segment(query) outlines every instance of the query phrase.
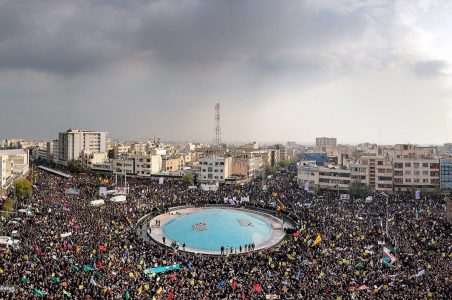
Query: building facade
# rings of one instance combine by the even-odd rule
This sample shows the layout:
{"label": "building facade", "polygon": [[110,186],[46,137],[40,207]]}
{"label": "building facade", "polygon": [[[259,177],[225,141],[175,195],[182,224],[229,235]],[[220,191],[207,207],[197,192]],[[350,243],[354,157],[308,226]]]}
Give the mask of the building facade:
{"label": "building facade", "polygon": [[106,144],[107,132],[99,132],[83,130],[76,130],[70,129],[65,132],[60,132],[58,142],[59,160],[62,162],[67,162],[71,160],[80,160],[82,151],[89,151],[92,153],[106,153]]}
{"label": "building facade", "polygon": [[447,192],[452,192],[452,159],[441,159],[440,162],[440,172],[441,170],[440,177],[440,187],[442,191]]}
{"label": "building facade", "polygon": [[221,157],[212,156],[200,158],[198,162],[199,164],[196,169],[195,172],[198,182],[217,182],[224,183],[226,179],[230,177],[232,164],[232,157]]}
{"label": "building facade", "polygon": [[29,171],[29,151],[25,149],[15,149],[11,150],[0,150],[0,190],[5,190],[9,188],[15,179],[26,175]]}
{"label": "building facade", "polygon": [[394,191],[399,192],[411,191],[414,189],[424,189],[428,191],[431,191],[439,188],[440,182],[440,164],[435,147],[421,147],[405,144],[400,145],[396,145],[392,152],[393,157],[394,173],[393,179],[394,185]]}
{"label": "building facade", "polygon": [[176,171],[180,171],[183,169],[184,165],[184,157],[182,156],[178,157],[163,157],[162,160],[162,171],[169,172]]}
{"label": "building facade", "polygon": [[337,139],[333,137],[317,137],[316,140],[316,147],[336,147],[337,145]]}

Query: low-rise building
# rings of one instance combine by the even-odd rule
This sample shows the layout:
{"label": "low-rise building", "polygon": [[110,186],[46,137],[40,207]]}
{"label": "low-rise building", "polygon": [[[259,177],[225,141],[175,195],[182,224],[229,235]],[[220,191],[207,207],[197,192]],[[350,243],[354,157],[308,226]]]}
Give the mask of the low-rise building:
{"label": "low-rise building", "polygon": [[254,157],[252,158],[233,158],[231,165],[231,176],[237,176],[241,178],[246,180],[250,180],[256,177],[261,174],[264,168],[264,164],[261,157]]}
{"label": "low-rise building", "polygon": [[184,157],[182,156],[178,157],[163,157],[162,160],[162,171],[169,172],[175,171],[179,171],[183,169],[184,165]]}
{"label": "low-rise building", "polygon": [[107,159],[107,153],[93,153],[93,152],[88,150],[88,151],[83,150],[81,154],[81,163],[82,167],[87,167],[92,168],[93,163],[94,164],[100,164],[106,161]]}
{"label": "low-rise building", "polygon": [[14,180],[18,178],[26,175],[29,171],[29,151],[22,149],[14,149],[12,150],[0,150],[0,190],[4,191],[10,187]]}
{"label": "low-rise building", "polygon": [[440,172],[441,170],[440,179],[440,187],[442,191],[447,192],[452,192],[452,158],[450,159],[441,159],[440,162]]}
{"label": "low-rise building", "polygon": [[157,173],[161,171],[162,167],[162,157],[159,155],[147,155],[137,154],[133,154],[129,156],[134,162],[134,170],[136,175],[141,176],[150,176]]}
{"label": "low-rise building", "polygon": [[112,170],[113,174],[121,174],[134,175],[135,173],[135,163],[133,159],[129,158],[127,159],[113,159],[112,162]]}
{"label": "low-rise building", "polygon": [[351,182],[351,173],[350,169],[341,168],[334,166],[327,167],[309,166],[298,166],[298,172],[297,181],[300,186],[304,186],[308,182],[311,187],[317,187],[321,189],[325,189],[341,191],[347,191]]}
{"label": "low-rise building", "polygon": [[204,157],[199,159],[199,164],[196,168],[195,174],[196,174],[198,182],[217,182],[224,183],[226,179],[230,177],[232,165],[232,157],[223,157],[211,156],[209,157]]}

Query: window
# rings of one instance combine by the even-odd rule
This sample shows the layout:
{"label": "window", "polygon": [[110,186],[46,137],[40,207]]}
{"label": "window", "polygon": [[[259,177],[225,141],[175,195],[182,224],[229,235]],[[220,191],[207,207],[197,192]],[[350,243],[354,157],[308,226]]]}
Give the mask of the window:
{"label": "window", "polygon": [[408,179],[405,179],[406,184],[407,183],[411,183],[411,179],[410,178],[406,178]]}
{"label": "window", "polygon": [[411,175],[411,171],[407,170],[406,172],[405,170],[405,175]]}
{"label": "window", "polygon": [[405,167],[411,167],[411,163],[405,163]]}
{"label": "window", "polygon": [[378,165],[383,165],[383,161],[378,161]]}
{"label": "window", "polygon": [[419,168],[419,163],[414,163],[414,168]]}
{"label": "window", "polygon": [[422,163],[422,167],[427,168],[428,167],[428,163]]}

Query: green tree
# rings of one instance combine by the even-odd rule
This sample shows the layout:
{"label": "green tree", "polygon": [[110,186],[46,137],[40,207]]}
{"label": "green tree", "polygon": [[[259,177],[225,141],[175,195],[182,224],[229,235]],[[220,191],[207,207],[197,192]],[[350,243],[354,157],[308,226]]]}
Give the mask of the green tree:
{"label": "green tree", "polygon": [[186,174],[182,177],[182,181],[185,183],[189,184],[193,184],[194,180],[194,175],[192,173],[188,173]]}
{"label": "green tree", "polygon": [[80,163],[81,162],[79,162],[75,160],[70,160],[72,161],[69,161],[67,166],[68,166],[70,172],[73,173],[80,173],[82,171],[82,167]]}
{"label": "green tree", "polygon": [[354,181],[350,184],[349,189],[350,196],[351,195],[357,197],[365,197],[369,195],[371,195],[371,189],[369,185],[366,185],[366,184],[359,181]]}
{"label": "green tree", "polygon": [[266,176],[273,175],[275,174],[278,169],[278,167],[276,166],[267,166],[265,172],[266,172]]}
{"label": "green tree", "polygon": [[15,203],[13,198],[8,198],[5,202],[2,207],[2,211],[5,211],[1,213],[2,216],[7,217],[9,216],[9,212],[13,210],[14,210],[14,205]]}
{"label": "green tree", "polygon": [[23,178],[19,179],[17,179],[14,183],[14,187],[16,195],[20,198],[24,198],[30,196],[32,192],[32,184],[30,180]]}

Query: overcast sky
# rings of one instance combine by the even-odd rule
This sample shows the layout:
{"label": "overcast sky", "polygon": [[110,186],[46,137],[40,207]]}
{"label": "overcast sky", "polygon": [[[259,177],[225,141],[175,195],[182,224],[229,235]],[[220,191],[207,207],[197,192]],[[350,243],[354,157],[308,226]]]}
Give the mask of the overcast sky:
{"label": "overcast sky", "polygon": [[213,140],[214,103],[221,102],[222,137],[224,141],[285,141],[314,142],[315,136],[336,136],[339,143],[379,142],[386,144],[410,142],[422,144],[452,142],[452,1],[366,1],[232,0],[204,1],[86,0],[74,1],[52,0],[0,0],[0,138],[17,137],[36,139],[57,138],[57,132],[70,128],[80,128],[110,131],[110,137],[128,140],[158,136],[165,140]]}

